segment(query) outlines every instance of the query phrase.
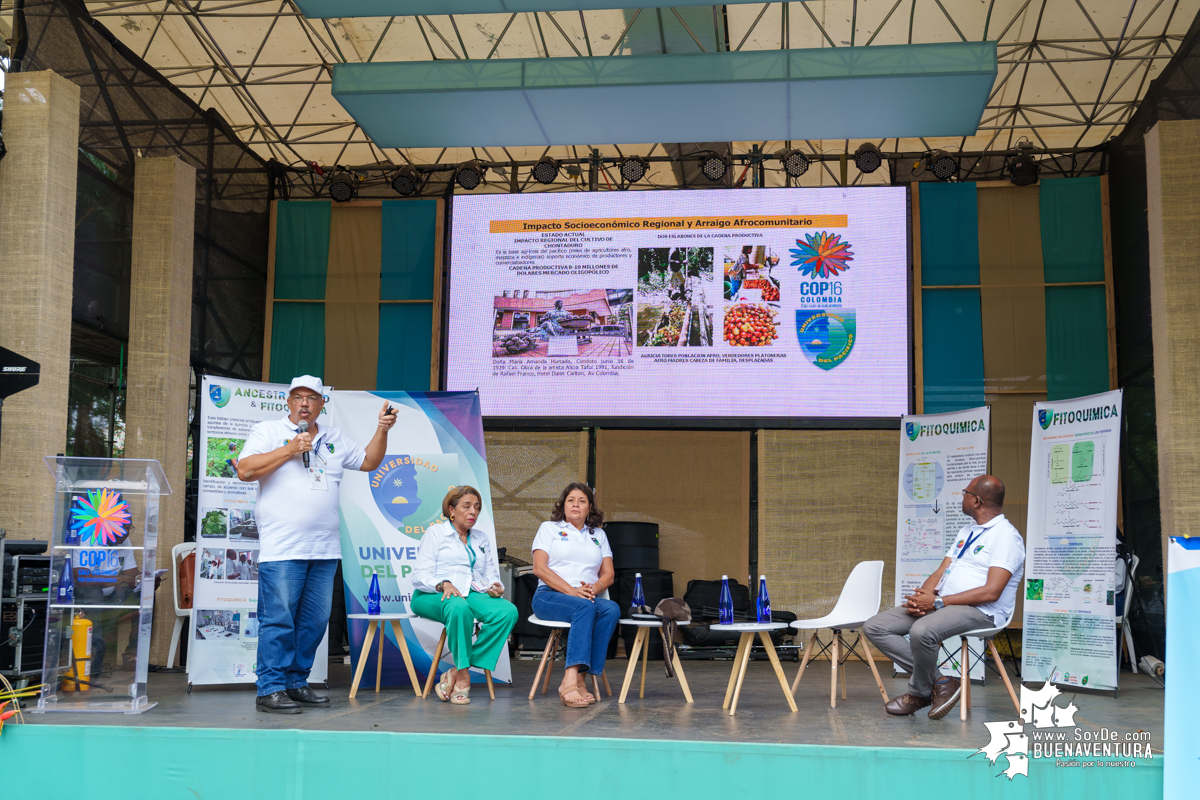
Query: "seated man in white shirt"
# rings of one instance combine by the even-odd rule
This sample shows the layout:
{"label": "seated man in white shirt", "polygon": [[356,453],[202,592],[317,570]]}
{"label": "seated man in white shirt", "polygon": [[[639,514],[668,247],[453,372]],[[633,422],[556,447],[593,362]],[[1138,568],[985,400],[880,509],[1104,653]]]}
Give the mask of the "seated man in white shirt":
{"label": "seated man in white shirt", "polygon": [[905,717],[928,705],[930,719],[944,718],[958,701],[961,691],[960,679],[939,675],[938,650],[944,640],[970,630],[994,627],[1004,623],[1013,611],[1025,559],[1025,546],[1020,534],[1003,515],[1004,485],[997,477],[986,475],[975,477],[963,491],[962,511],[976,522],[962,529],[937,570],[901,606],[879,613],[863,626],[866,637],[901,669],[910,673],[909,691],[885,703],[886,713]]}

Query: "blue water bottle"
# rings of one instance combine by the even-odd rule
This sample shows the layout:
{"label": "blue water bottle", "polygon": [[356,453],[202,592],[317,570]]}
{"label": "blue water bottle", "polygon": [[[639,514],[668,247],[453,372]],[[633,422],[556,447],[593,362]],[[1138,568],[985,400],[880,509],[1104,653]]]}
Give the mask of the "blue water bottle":
{"label": "blue water bottle", "polygon": [[760,623],[769,623],[773,621],[772,616],[769,596],[766,584],[765,575],[760,575],[760,579],[757,602],[757,621]]}
{"label": "blue water bottle", "polygon": [[646,604],[642,584],[641,573],[636,573],[631,606],[633,613],[642,613],[642,609]]}
{"label": "blue water bottle", "polygon": [[733,603],[727,575],[723,575],[721,581],[721,588],[719,602],[719,624],[732,624],[734,620],[733,615],[734,614]]}
{"label": "blue water bottle", "polygon": [[64,561],[63,568],[57,586],[57,596],[56,603],[60,605],[72,605],[74,599],[73,584],[69,554]]}
{"label": "blue water bottle", "polygon": [[381,593],[377,574],[372,574],[372,578],[368,594],[368,615],[379,615],[381,610]]}

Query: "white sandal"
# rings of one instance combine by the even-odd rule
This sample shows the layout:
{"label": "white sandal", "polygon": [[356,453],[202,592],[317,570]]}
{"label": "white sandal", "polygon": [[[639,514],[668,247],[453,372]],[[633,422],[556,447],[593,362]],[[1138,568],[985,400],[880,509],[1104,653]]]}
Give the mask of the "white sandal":
{"label": "white sandal", "polygon": [[448,669],[441,677],[435,685],[434,690],[437,697],[444,702],[451,700],[450,692],[451,690],[451,685],[448,681],[450,674]]}
{"label": "white sandal", "polygon": [[470,703],[469,692],[470,694],[470,684],[466,687],[461,689],[456,688],[449,694],[449,701],[453,704],[465,705]]}

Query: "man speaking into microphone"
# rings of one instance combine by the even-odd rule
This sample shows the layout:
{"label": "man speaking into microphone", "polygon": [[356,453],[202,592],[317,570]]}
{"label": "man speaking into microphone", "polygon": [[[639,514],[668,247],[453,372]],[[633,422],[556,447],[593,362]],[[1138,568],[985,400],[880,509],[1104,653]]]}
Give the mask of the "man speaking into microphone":
{"label": "man speaking into microphone", "polygon": [[317,695],[308,685],[309,672],[328,624],[336,566],[341,555],[338,519],[339,487],[345,470],[374,471],[386,453],[387,432],[396,422],[395,410],[384,401],[375,433],[365,449],[333,427],[319,421],[326,400],[321,379],[306,374],[291,380],[287,401],[289,416],[255,424],[236,464],[239,480],[259,482],[256,510],[260,540],[259,563],[257,685],[256,707],[263,712],[299,714],[304,706],[329,706],[329,697]]}

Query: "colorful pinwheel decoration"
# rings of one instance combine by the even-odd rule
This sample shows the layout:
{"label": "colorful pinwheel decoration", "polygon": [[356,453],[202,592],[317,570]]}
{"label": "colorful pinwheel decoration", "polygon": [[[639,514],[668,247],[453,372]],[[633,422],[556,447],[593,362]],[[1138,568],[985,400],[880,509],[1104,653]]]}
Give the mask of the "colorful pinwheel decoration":
{"label": "colorful pinwheel decoration", "polygon": [[120,493],[106,489],[95,491],[89,491],[86,498],[82,497],[75,498],[75,505],[71,510],[71,530],[77,532],[86,544],[97,546],[107,546],[115,543],[123,537],[131,518],[128,504],[122,501]]}
{"label": "colorful pinwheel decoration", "polygon": [[797,240],[797,248],[789,250],[793,258],[792,266],[797,266],[802,275],[817,278],[826,278],[836,276],[841,272],[849,269],[848,262],[853,260],[853,254],[849,249],[850,243],[841,241],[839,234],[830,234],[825,231],[806,235],[803,240]]}

